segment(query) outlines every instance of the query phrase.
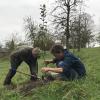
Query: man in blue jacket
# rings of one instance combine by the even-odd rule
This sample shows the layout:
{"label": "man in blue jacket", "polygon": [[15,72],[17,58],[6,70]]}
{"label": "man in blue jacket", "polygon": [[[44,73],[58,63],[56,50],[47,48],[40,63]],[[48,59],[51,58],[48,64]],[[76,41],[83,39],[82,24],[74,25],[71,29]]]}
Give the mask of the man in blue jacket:
{"label": "man in blue jacket", "polygon": [[52,47],[51,52],[55,57],[55,59],[51,60],[46,60],[45,63],[46,64],[52,63],[56,63],[56,67],[55,68],[47,67],[42,68],[41,71],[44,73],[50,73],[52,72],[57,73],[55,78],[54,79],[69,80],[79,79],[86,75],[86,72],[84,64],[76,57],[71,53],[69,52],[60,45],[56,45]]}

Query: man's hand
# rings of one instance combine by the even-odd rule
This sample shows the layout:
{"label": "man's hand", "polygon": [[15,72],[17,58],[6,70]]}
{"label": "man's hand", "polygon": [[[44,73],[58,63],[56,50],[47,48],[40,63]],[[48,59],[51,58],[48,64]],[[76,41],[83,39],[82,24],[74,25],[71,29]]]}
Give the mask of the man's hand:
{"label": "man's hand", "polygon": [[40,70],[45,73],[49,71],[51,69],[47,67],[45,67]]}
{"label": "man's hand", "polygon": [[40,70],[45,73],[47,72],[50,72],[61,73],[63,72],[63,68],[55,68],[45,67]]}
{"label": "man's hand", "polygon": [[47,65],[53,61],[51,60],[46,60],[43,62]]}

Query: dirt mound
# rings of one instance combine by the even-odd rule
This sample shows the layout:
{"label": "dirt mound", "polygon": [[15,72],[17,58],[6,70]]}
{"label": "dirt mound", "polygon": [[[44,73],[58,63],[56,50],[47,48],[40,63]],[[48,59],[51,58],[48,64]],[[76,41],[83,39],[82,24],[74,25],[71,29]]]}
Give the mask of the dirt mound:
{"label": "dirt mound", "polygon": [[25,96],[31,94],[31,92],[34,88],[44,86],[42,85],[48,84],[42,81],[43,80],[39,80],[37,81],[30,81],[26,82],[21,85],[20,84],[19,90],[18,88],[19,93],[23,94]]}
{"label": "dirt mound", "polygon": [[48,80],[44,80],[40,79],[41,80],[33,81],[29,80],[31,81],[27,81],[23,83],[17,85],[15,84],[11,84],[5,87],[7,88],[5,89],[12,90],[16,91],[24,96],[29,95],[33,94],[32,93],[32,90],[38,87],[40,87],[49,83],[50,83],[50,79],[48,82]]}

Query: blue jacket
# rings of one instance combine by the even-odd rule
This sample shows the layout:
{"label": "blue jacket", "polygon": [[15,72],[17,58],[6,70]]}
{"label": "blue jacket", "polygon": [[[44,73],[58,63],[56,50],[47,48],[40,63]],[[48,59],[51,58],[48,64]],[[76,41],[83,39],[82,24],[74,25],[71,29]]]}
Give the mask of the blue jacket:
{"label": "blue jacket", "polygon": [[87,73],[86,72],[84,64],[80,61],[80,59],[75,56],[71,53],[66,50],[64,52],[64,58],[61,60],[57,60],[56,58],[55,62],[58,68],[60,67],[63,68],[63,73],[61,74],[68,75],[68,74],[72,68],[74,70],[78,73],[79,76],[83,76]]}

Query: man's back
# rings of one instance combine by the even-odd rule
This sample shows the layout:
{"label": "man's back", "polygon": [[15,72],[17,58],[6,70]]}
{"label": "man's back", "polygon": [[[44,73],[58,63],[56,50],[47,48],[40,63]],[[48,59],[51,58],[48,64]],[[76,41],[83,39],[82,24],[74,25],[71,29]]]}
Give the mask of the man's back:
{"label": "man's back", "polygon": [[20,59],[25,61],[33,58],[32,52],[32,48],[28,47],[24,47],[26,48],[22,48],[18,49],[15,51],[11,53],[11,58],[12,56],[16,57],[20,58]]}
{"label": "man's back", "polygon": [[77,72],[80,76],[86,74],[85,66],[84,65],[80,60],[80,59],[73,55],[72,53],[65,51],[64,63],[65,62],[66,63]]}

